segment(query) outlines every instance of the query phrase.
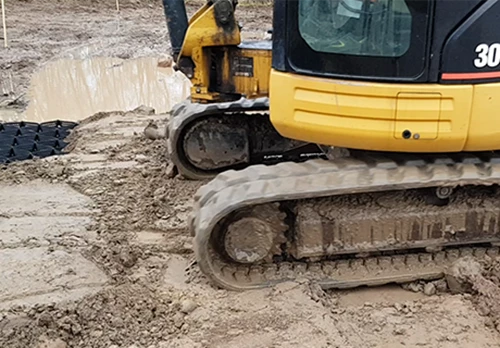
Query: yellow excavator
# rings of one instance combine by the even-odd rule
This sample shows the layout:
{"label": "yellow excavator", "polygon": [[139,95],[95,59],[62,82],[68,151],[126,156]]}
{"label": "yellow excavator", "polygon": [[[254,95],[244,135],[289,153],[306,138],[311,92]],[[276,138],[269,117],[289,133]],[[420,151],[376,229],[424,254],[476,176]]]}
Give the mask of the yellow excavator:
{"label": "yellow excavator", "polygon": [[176,65],[192,82],[191,98],[175,107],[167,128],[168,153],[179,173],[190,179],[211,180],[197,192],[190,223],[198,265],[205,275],[220,287],[237,290],[261,288],[299,277],[314,280],[324,288],[347,288],[436,279],[453,261],[468,254],[480,258],[498,255],[500,239],[500,205],[497,186],[500,182],[500,71],[499,0],[274,0],[272,41],[241,43],[240,28],[235,16],[237,0],[210,0],[188,20],[183,0],[163,0]]}

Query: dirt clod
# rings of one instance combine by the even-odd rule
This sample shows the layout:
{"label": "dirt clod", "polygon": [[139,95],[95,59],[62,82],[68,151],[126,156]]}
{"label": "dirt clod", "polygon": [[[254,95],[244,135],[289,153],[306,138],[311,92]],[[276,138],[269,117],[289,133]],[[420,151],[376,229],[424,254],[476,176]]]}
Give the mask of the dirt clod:
{"label": "dirt clod", "polygon": [[436,292],[439,293],[444,293],[448,291],[448,286],[447,282],[445,278],[441,278],[441,279],[434,281],[433,283],[436,289]]}
{"label": "dirt clod", "polygon": [[471,257],[466,257],[456,261],[450,269],[447,275],[448,284],[454,293],[465,292],[472,294],[471,300],[475,305],[477,312],[483,316],[488,316],[491,320],[489,325],[495,327],[498,331],[500,320],[500,288],[496,282],[498,278],[498,273],[500,269],[500,259],[493,259],[489,262],[483,262],[483,264]]}
{"label": "dirt clod", "polygon": [[422,283],[418,282],[410,282],[412,283],[403,284],[402,288],[403,287],[405,289],[416,293],[421,292],[424,290],[424,286]]}
{"label": "dirt clod", "polygon": [[448,269],[446,273],[446,277],[447,283],[449,288],[452,293],[464,293],[472,291],[472,282],[480,276],[483,269],[479,262],[477,262],[474,258],[470,257],[466,257],[458,260]]}
{"label": "dirt clod", "polygon": [[122,249],[120,252],[120,260],[123,265],[128,268],[130,268],[134,266],[137,262],[137,257],[134,253],[129,250],[125,249]]}
{"label": "dirt clod", "polygon": [[168,68],[172,67],[173,63],[173,59],[172,56],[166,55],[159,59],[158,63],[158,67],[164,68]]}
{"label": "dirt clod", "polygon": [[154,140],[160,139],[164,137],[164,132],[161,131],[158,126],[154,121],[151,121],[148,125],[144,130],[144,135],[147,139]]}
{"label": "dirt clod", "polygon": [[434,295],[436,292],[436,286],[432,283],[428,283],[424,285],[424,290],[423,290],[425,295],[430,296]]}
{"label": "dirt clod", "polygon": [[180,311],[183,313],[188,314],[192,312],[197,308],[197,304],[193,301],[189,299],[185,299],[187,300],[183,300],[181,304]]}

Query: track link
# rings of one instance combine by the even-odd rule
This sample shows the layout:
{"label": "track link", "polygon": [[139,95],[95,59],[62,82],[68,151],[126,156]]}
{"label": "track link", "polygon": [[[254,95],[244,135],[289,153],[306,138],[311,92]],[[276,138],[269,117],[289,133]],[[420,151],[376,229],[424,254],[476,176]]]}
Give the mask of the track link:
{"label": "track link", "polygon": [[498,254],[498,248],[493,244],[484,247],[480,245],[472,248],[456,246],[434,253],[408,251],[408,253],[350,259],[309,261],[299,260],[287,260],[258,265],[248,265],[232,262],[219,253],[212,237],[220,227],[222,221],[232,213],[243,208],[270,203],[370,192],[381,192],[391,190],[402,190],[449,186],[454,187],[472,185],[488,186],[500,184],[500,153],[489,152],[480,154],[428,155],[393,154],[389,155],[371,154],[361,154],[333,161],[313,160],[303,163],[281,163],[273,166],[255,165],[240,171],[229,171],[221,174],[197,192],[189,226],[195,241],[195,250],[199,266],[212,282],[221,287],[233,290],[245,290],[265,287],[299,277],[313,279],[324,288],[351,288],[365,285],[370,286],[396,282],[405,282],[420,279],[433,279],[441,277],[445,268],[460,256],[473,255],[479,257]]}
{"label": "track link", "polygon": [[77,125],[77,123],[73,122],[56,120],[40,123],[20,121],[22,122],[10,122],[4,123],[0,122],[0,164],[26,160],[34,158],[43,158],[62,154],[64,149],[69,144],[64,140]]}
{"label": "track link", "polygon": [[[172,111],[167,128],[167,154],[180,173],[187,178],[195,180],[211,179],[221,172],[231,169],[242,169],[253,164],[273,164],[285,161],[297,161],[324,156],[317,146],[281,137],[270,124],[269,117],[269,98],[247,99],[243,98],[236,101],[217,103],[193,103],[188,100],[175,106]],[[207,162],[202,167],[190,160],[185,146],[186,140],[193,129],[200,133],[193,135],[192,147],[199,148],[197,157],[215,155],[217,164],[211,163],[212,159],[207,158]],[[242,157],[237,163],[230,163],[231,156]],[[224,126],[223,122],[229,118],[234,122]],[[227,159],[228,165],[220,165]],[[255,122],[250,122],[249,114]],[[224,127],[217,132],[216,127]],[[268,159],[262,159],[267,154]],[[246,137],[251,137],[254,141],[250,140]],[[224,144],[229,147],[224,149]]]}

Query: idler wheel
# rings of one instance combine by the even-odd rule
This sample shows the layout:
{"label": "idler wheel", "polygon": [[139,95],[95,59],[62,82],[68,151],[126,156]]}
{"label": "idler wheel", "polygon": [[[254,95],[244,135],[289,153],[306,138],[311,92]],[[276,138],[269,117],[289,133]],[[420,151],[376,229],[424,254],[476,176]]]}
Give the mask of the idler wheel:
{"label": "idler wheel", "polygon": [[281,254],[281,244],[285,243],[286,239],[284,233],[287,227],[283,220],[287,215],[280,211],[277,204],[266,204],[266,205],[254,207],[250,211],[237,213],[234,220],[227,227],[224,240],[224,247],[227,254],[233,261],[246,264],[264,262],[272,262],[273,256]]}

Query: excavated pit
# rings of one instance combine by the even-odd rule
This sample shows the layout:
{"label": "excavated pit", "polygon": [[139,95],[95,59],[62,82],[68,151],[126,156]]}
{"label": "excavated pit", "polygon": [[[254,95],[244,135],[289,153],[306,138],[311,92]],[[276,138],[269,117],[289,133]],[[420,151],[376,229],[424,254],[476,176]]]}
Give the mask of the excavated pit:
{"label": "excavated pit", "polygon": [[24,112],[10,108],[1,110],[0,115],[0,122],[30,121],[39,123],[58,120],[78,122],[98,112],[108,112],[122,110],[132,110],[142,105],[153,108],[159,113],[167,113],[178,100],[185,100],[189,95],[190,82],[182,73],[174,71],[171,66],[171,57],[145,57],[126,60],[114,57],[85,57],[86,48],[72,58],[57,60],[48,63],[35,73],[30,83],[29,90],[30,101],[27,108]]}
{"label": "excavated pit", "polygon": [[101,112],[109,112],[117,110],[131,110],[143,105],[154,108],[156,112],[167,113],[173,105],[185,99],[189,94],[190,83],[184,75],[173,70],[170,57],[149,57],[127,60],[109,57],[101,57],[84,58],[66,59],[50,62],[34,75],[30,85],[30,102],[25,113],[16,112],[12,109],[0,109],[0,164],[30,159],[35,157],[42,158],[64,153],[67,143],[66,138],[77,124],[88,116]]}

